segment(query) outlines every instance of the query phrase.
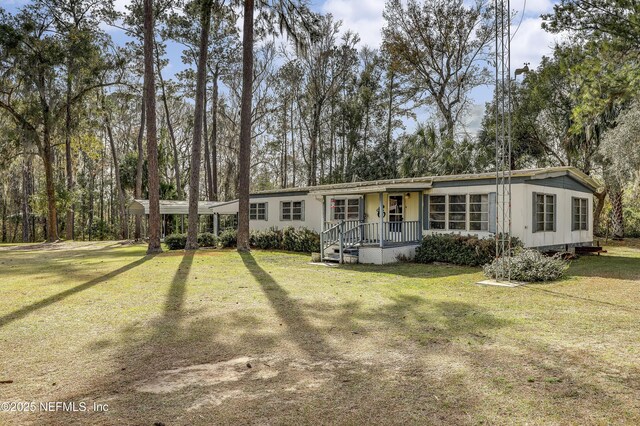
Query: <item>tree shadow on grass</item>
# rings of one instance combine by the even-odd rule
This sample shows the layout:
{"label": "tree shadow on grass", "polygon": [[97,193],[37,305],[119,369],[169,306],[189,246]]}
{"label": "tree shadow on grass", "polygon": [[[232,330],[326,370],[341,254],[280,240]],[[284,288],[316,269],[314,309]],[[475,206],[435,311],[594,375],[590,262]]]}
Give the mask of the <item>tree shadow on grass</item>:
{"label": "tree shadow on grass", "polygon": [[19,309],[10,313],[0,317],[0,328],[6,325],[24,317],[37,310],[44,308],[61,301],[68,297],[93,287],[130,270],[140,265],[153,258],[153,255],[148,255],[108,273],[95,278],[89,281],[66,290]]}
{"label": "tree shadow on grass", "polygon": [[252,254],[248,252],[240,252],[241,258],[245,266],[260,286],[264,294],[278,317],[287,327],[296,344],[309,355],[313,357],[322,356],[335,356],[333,349],[329,346],[323,336],[327,330],[319,330],[311,324],[297,302],[291,298],[286,290],[280,286],[276,280],[258,264]]}

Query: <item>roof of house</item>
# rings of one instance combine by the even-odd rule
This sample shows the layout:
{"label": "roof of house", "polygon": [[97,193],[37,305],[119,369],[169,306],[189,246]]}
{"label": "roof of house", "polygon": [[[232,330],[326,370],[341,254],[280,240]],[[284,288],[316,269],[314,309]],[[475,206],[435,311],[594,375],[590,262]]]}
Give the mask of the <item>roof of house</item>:
{"label": "roof of house", "polygon": [[[160,200],[160,214],[182,214],[187,215],[189,208],[189,202],[182,200]],[[149,214],[149,200],[141,199],[135,199],[129,204],[128,209],[131,214],[140,215]],[[220,202],[202,201],[198,201],[198,214],[208,215],[212,214],[211,208],[221,204]]]}
{"label": "roof of house", "polygon": [[[428,189],[439,183],[487,180],[496,180],[496,172],[488,172],[486,173],[432,176],[383,180],[333,184],[293,188],[266,190],[250,194],[254,196],[284,193],[312,193],[320,195],[346,191],[351,193],[393,190],[401,191],[406,190]],[[595,192],[602,186],[598,182],[575,167],[564,166],[562,167],[555,167],[515,170],[511,172],[512,179],[516,180],[524,178],[533,180],[563,176],[569,176]]]}

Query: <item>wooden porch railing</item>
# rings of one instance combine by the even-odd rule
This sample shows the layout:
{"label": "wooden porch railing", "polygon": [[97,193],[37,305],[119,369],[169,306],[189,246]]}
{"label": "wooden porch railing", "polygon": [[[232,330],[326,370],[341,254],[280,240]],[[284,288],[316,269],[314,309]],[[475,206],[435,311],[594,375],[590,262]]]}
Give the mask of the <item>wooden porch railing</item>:
{"label": "wooden porch railing", "polygon": [[422,239],[422,231],[420,221],[382,222],[382,232],[380,232],[380,222],[341,221],[337,223],[325,223],[325,229],[321,234],[321,256],[324,260],[326,249],[337,245],[339,250],[340,262],[343,262],[344,250],[350,248],[363,245],[380,245],[380,247],[391,244],[397,244],[417,242]]}

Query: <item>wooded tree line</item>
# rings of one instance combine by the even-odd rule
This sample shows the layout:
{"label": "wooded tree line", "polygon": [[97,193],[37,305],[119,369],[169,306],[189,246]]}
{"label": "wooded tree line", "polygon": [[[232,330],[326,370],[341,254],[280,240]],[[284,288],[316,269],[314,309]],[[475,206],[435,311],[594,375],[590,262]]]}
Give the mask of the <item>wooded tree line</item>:
{"label": "wooded tree line", "polygon": [[[241,200],[240,228],[248,222],[248,192],[265,189],[423,175],[490,171],[493,167],[493,104],[488,105],[480,134],[470,135],[463,126],[471,105],[470,90],[490,83],[494,19],[490,4],[439,0],[387,0],[382,47],[376,50],[360,44],[358,35],[344,28],[332,16],[313,13],[304,1],[136,0],[121,14],[110,3],[81,0],[34,0],[14,14],[0,9],[0,183],[2,241],[74,239],[140,238],[142,223],[128,216],[126,206],[132,198],[189,199],[194,212],[196,200]],[[621,2],[600,0],[604,11],[586,16],[579,0],[561,2],[546,20],[548,31],[570,31],[573,36],[526,76],[514,82],[514,168],[570,164],[606,182],[595,211],[604,211],[616,234],[622,233],[622,209],[634,203],[639,159],[620,150],[637,151],[637,35],[637,11]],[[179,44],[185,70],[172,74],[166,47]],[[159,229],[150,229],[150,252],[159,249]],[[127,44],[116,44],[111,36],[114,29],[127,33]],[[189,248],[195,248],[195,213],[191,215]],[[625,21],[611,19],[610,13],[618,13]],[[159,227],[158,217],[148,222]]]}

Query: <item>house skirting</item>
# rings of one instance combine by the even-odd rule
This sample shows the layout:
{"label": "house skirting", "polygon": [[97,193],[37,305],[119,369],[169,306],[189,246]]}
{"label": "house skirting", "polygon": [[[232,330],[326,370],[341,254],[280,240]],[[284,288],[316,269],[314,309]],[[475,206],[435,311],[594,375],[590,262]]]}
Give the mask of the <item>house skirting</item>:
{"label": "house skirting", "polygon": [[410,260],[415,259],[416,248],[420,245],[416,243],[407,245],[386,247],[382,248],[378,246],[363,246],[359,248],[359,263],[366,264],[385,264],[396,263],[400,260],[399,258]]}
{"label": "house skirting", "polygon": [[576,247],[593,246],[593,240],[588,242],[581,242],[562,244],[550,245],[530,247],[537,250],[542,252],[553,251],[571,251],[569,250]]}

